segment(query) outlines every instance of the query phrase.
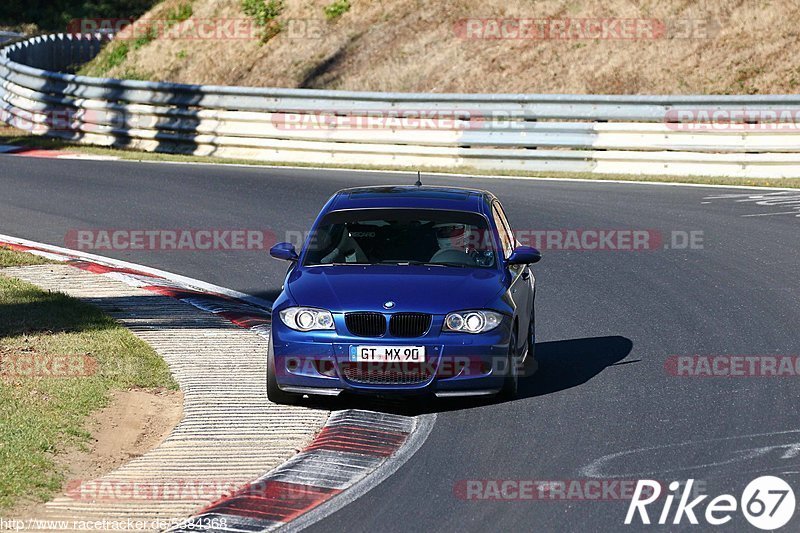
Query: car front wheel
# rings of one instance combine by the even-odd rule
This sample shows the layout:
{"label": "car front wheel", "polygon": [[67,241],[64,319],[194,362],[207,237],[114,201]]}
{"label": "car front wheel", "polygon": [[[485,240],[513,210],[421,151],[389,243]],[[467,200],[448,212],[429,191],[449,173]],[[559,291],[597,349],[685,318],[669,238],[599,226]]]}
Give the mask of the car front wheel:
{"label": "car front wheel", "polygon": [[532,312],[529,324],[526,347],[527,355],[523,363],[523,377],[529,377],[535,374],[539,367],[535,352],[535,320]]}
{"label": "car front wheel", "polygon": [[507,400],[511,400],[517,397],[518,389],[518,374],[517,331],[515,326],[509,344],[509,350],[505,373],[503,386],[499,394],[500,398]]}

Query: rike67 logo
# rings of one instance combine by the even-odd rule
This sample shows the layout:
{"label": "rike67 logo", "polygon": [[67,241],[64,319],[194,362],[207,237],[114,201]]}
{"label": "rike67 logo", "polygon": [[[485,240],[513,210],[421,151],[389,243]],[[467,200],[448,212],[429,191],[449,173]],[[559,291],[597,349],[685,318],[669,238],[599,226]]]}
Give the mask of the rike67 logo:
{"label": "rike67 logo", "polygon": [[[762,476],[750,482],[745,488],[739,500],[731,494],[723,494],[705,502],[709,495],[700,495],[691,499],[694,480],[690,479],[684,484],[674,481],[670,483],[660,511],[652,519],[659,525],[679,525],[684,518],[691,524],[696,525],[700,523],[698,516],[710,525],[722,525],[732,521],[737,513],[741,512],[751,525],[762,530],[775,530],[787,524],[795,513],[796,503],[795,495],[790,485],[780,478],[773,476]],[[659,482],[651,480],[639,480],[630,503],[624,523],[629,526],[637,518],[643,524],[652,524],[648,506],[652,506],[651,511],[658,511],[658,505],[651,505],[662,498],[662,487]],[[673,511],[673,504],[677,498],[678,502]]]}

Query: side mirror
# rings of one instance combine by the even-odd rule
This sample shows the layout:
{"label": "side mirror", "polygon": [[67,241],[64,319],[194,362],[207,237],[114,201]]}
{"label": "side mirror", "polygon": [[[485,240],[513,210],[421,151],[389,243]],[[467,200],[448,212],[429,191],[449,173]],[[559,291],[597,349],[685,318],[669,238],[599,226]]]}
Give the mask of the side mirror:
{"label": "side mirror", "polygon": [[274,245],[270,250],[270,255],[277,259],[292,261],[298,261],[298,255],[293,244],[286,242],[282,242]]}
{"label": "side mirror", "polygon": [[535,248],[528,246],[517,246],[512,252],[510,256],[507,260],[507,263],[511,265],[522,264],[530,264],[535,263],[541,260],[541,253]]}

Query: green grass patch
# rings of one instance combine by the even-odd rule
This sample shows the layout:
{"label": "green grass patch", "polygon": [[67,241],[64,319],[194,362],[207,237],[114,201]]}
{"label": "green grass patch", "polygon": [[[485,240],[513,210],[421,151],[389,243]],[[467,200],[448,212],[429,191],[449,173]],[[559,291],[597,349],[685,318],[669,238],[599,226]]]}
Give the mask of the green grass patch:
{"label": "green grass patch", "polygon": [[148,44],[153,41],[158,37],[158,29],[154,26],[150,26],[143,34],[137,36],[133,41],[133,49],[137,50]]}
{"label": "green grass patch", "polygon": [[[0,140],[4,144],[15,144],[48,149],[62,149],[96,155],[115,156],[126,160],[164,162],[186,162],[258,166],[271,166],[337,168],[361,170],[401,170],[416,174],[417,170],[427,173],[463,174],[476,177],[487,176],[501,176],[525,178],[567,178],[603,181],[607,180],[725,185],[761,187],[800,188],[800,178],[745,178],[722,176],[683,176],[661,175],[611,174],[581,172],[540,172],[505,170],[484,170],[466,166],[458,167],[445,167],[427,166],[416,168],[369,165],[342,165],[336,164],[246,160],[242,159],[225,159],[217,157],[148,152],[122,148],[109,148],[71,143],[64,141],[25,134],[10,128],[0,128]],[[410,183],[415,182],[415,178],[408,178]],[[402,177],[398,177],[398,182],[404,181]]]}
{"label": "green grass patch", "polygon": [[122,64],[126,59],[130,50],[129,42],[122,40],[109,42],[99,54],[91,61],[82,66],[77,70],[77,74],[86,76],[99,77],[104,77],[109,70]]}
{"label": "green grass patch", "polygon": [[193,14],[193,7],[191,3],[187,2],[182,3],[172,10],[168,11],[167,16],[167,20],[171,22],[178,23],[188,20]]}
{"label": "green grass patch", "polygon": [[283,27],[282,23],[276,20],[285,9],[285,0],[241,0],[241,7],[244,14],[250,17],[259,28],[261,28],[260,43],[265,43],[282,31]]}
{"label": "green grass patch", "polygon": [[21,253],[13,250],[5,246],[0,246],[0,268],[6,267],[23,266],[38,265],[56,263],[56,262],[42,257],[27,253]]}
{"label": "green grass patch", "polygon": [[[166,364],[149,346],[96,308],[60,293],[44,291],[28,283],[5,276],[0,272],[0,510],[9,508],[21,501],[45,501],[62,488],[65,479],[55,460],[58,453],[86,446],[90,437],[83,428],[89,413],[106,406],[111,390],[177,388]],[[89,357],[96,363],[95,371],[87,376],[48,376],[32,377],[19,375],[19,362],[60,356]],[[39,257],[0,249],[0,267],[41,263]]]}
{"label": "green grass patch", "polygon": [[350,10],[351,6],[350,0],[334,0],[333,2],[324,8],[324,12],[326,19],[330,20],[334,20],[338,18]]}
{"label": "green grass patch", "polygon": [[136,68],[125,68],[121,74],[121,78],[123,79],[139,81],[153,81],[153,74],[149,72],[135,69]]}
{"label": "green grass patch", "polygon": [[[193,8],[191,3],[183,3],[172,9],[167,11],[164,17],[166,24],[165,32],[169,32],[172,27],[185,21],[191,17],[193,13]],[[159,32],[160,26],[154,25],[146,27],[148,23],[144,21],[145,27],[133,41],[133,49],[137,50],[156,40],[160,36]]]}

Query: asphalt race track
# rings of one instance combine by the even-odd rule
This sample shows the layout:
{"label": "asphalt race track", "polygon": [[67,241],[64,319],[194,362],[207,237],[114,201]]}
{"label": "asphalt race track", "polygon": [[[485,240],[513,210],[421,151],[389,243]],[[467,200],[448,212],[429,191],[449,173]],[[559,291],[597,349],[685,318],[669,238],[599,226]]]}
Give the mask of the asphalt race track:
{"label": "asphalt race track", "polygon": [[[676,377],[664,367],[672,355],[797,355],[800,351],[800,219],[788,208],[710,196],[759,194],[747,190],[629,184],[423,177],[424,183],[475,186],[492,190],[500,197],[516,230],[655,230],[665,237],[657,249],[640,251],[587,251],[543,250],[544,258],[536,267],[539,374],[521,383],[521,399],[505,403],[465,401],[389,407],[414,411],[440,411],[432,433],[417,454],[391,477],[359,499],[311,527],[310,531],[622,531],[626,501],[566,500],[475,501],[465,499],[461,490],[469,480],[631,480],[650,478],[664,481],[698,479],[708,494],[739,493],[751,479],[770,472],[796,486],[800,478],[800,425],[797,413],[799,377]],[[63,246],[69,229],[271,229],[282,239],[285,231],[305,232],[327,197],[345,186],[414,182],[416,176],[377,173],[38,159],[4,156],[0,165],[0,233]],[[98,251],[102,255],[128,260],[269,298],[279,291],[286,265],[255,251]],[[702,248],[669,249],[673,232],[702,232]],[[739,513],[723,531],[750,528]],[[669,530],[695,530],[684,521],[682,526],[668,526]],[[656,521],[660,505],[650,513]]]}

